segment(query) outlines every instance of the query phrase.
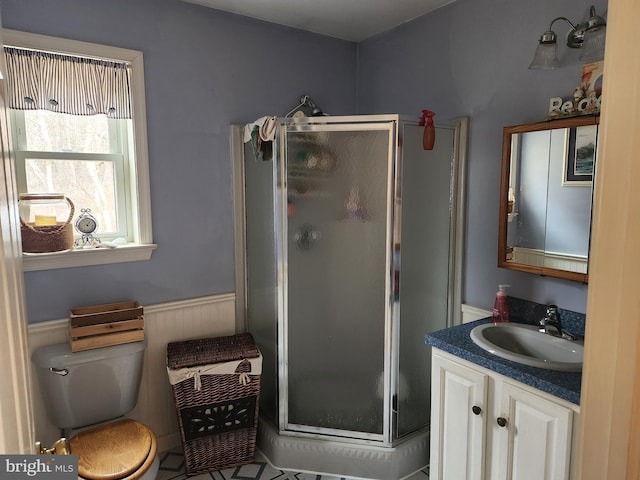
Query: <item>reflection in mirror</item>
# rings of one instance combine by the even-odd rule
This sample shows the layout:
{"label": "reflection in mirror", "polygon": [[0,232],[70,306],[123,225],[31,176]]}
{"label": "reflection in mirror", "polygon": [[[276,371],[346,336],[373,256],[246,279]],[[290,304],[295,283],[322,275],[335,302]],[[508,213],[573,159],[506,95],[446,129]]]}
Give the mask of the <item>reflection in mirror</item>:
{"label": "reflection in mirror", "polygon": [[588,116],[504,128],[499,235],[498,266],[516,270],[586,282],[588,278],[587,271],[590,234],[592,191],[596,154],[598,117]]}

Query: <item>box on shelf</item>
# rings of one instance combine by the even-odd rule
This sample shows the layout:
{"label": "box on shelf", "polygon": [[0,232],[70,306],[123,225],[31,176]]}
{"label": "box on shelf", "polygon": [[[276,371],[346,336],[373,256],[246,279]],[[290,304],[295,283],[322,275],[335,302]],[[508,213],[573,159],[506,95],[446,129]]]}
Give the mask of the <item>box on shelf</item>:
{"label": "box on shelf", "polygon": [[69,321],[71,350],[74,352],[115,345],[140,341],[144,340],[144,329],[143,308],[137,301],[126,301],[117,303],[71,308]]}

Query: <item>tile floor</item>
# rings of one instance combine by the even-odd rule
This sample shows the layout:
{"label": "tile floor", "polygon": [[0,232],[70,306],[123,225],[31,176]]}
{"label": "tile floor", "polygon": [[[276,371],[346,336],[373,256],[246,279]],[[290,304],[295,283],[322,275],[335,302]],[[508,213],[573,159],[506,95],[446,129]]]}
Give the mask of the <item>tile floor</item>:
{"label": "tile floor", "polygon": [[[184,469],[184,458],[181,448],[176,448],[160,454],[161,465],[156,480],[181,480],[185,479],[196,480],[318,480],[349,480],[344,477],[331,476],[281,470],[273,467],[258,450],[254,463],[199,475],[187,476]],[[428,467],[424,470],[416,473],[405,480],[428,480]]]}

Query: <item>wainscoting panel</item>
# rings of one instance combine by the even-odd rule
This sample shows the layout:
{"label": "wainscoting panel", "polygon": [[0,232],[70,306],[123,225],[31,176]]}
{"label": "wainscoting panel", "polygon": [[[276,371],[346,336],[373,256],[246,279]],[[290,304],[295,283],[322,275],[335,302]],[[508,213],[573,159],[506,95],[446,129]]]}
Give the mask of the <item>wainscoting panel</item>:
{"label": "wainscoting panel", "polygon": [[537,249],[532,249],[520,247],[514,247],[513,252],[513,262],[523,264],[535,266],[543,266],[556,269],[582,273],[587,273],[587,260],[586,256],[582,256],[556,253]]}
{"label": "wainscoting panel", "polygon": [[461,308],[462,312],[462,323],[467,323],[492,316],[492,311],[486,310],[466,304],[462,304]]}
{"label": "wainscoting panel", "polygon": [[[236,321],[235,294],[232,293],[144,307],[145,333],[147,344],[143,374],[138,403],[136,407],[128,416],[148,425],[157,434],[159,451],[164,451],[180,444],[176,412],[171,389],[168,381],[166,367],[166,347],[169,342],[198,338],[231,335],[236,333]],[[68,319],[64,319],[29,325],[29,346],[32,353],[38,347],[51,344],[68,342]],[[61,435],[48,419],[45,409],[45,404],[33,371],[32,376],[34,396],[33,400],[35,417],[36,439],[48,447]]]}

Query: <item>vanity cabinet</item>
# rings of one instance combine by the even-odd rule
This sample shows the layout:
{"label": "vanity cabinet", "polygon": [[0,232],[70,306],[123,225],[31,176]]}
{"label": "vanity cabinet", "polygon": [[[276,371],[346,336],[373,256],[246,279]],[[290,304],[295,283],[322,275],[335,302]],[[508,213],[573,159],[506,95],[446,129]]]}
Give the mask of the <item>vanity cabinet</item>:
{"label": "vanity cabinet", "polygon": [[432,363],[432,392],[430,478],[441,480],[508,480],[549,480],[570,479],[572,454],[579,407],[469,362],[434,348]]}

